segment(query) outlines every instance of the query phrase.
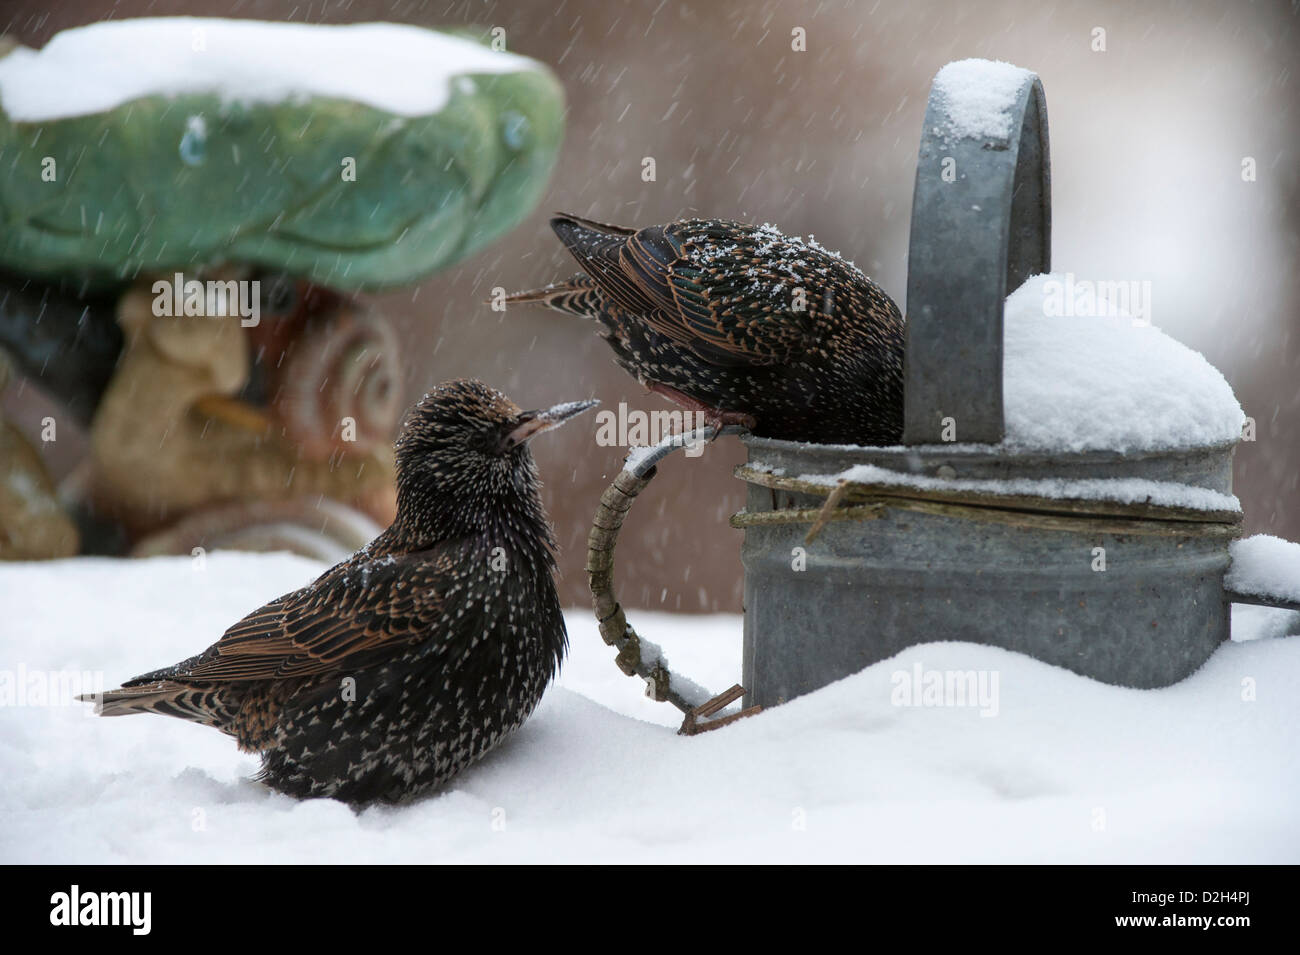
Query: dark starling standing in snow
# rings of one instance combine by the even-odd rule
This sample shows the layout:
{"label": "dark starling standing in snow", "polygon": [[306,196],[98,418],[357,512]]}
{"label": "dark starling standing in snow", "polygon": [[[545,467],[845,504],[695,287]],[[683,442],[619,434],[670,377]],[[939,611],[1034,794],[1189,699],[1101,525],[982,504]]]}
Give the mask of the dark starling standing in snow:
{"label": "dark starling standing in snow", "polygon": [[742,423],[764,437],[827,443],[894,445],[901,440],[903,421],[903,322],[897,307],[883,291],[851,264],[816,245],[761,227],[720,220],[690,219],[636,231],[562,214],[552,219],[551,226],[584,270],[570,281],[507,297],[509,302],[537,302],[567,313],[595,319],[618,364],[651,389],[692,410],[704,412],[711,423]]}
{"label": "dark starling standing in snow", "polygon": [[303,588],[273,601],[236,623],[208,650],[174,666],[142,675],[103,695],[103,715],[155,712],[210,725],[236,738],[242,750],[263,754],[261,779],[278,791],[301,797],[332,797],[349,802],[394,801],[434,788],[492,748],[525,721],[556,673],[568,642],[552,577],[554,539],[540,502],[538,473],[526,442],[598,403],[593,400],[562,404],[543,411],[523,411],[502,394],[476,380],[458,380],[439,385],[411,410],[396,443],[398,509],[393,524],[371,543]]}

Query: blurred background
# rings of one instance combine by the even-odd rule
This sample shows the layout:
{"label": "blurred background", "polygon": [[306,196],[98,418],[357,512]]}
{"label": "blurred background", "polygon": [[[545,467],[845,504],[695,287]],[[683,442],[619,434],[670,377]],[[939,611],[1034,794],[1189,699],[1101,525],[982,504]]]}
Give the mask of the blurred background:
{"label": "blurred background", "polygon": [[[1063,3],[872,0],[868,2],[683,2],[679,0],[539,0],[535,2],[79,0],[75,5],[9,0],[0,6],[0,29],[22,44],[39,48],[57,31],[101,19],[182,14],[312,22],[395,21],[431,26],[503,27],[509,49],[543,60],[558,74],[568,94],[567,138],[546,199],[529,221],[483,253],[412,288],[372,298],[396,322],[406,348],[408,403],[440,379],[478,375],[528,407],[590,396],[647,410],[667,407],[613,365],[607,348],[583,321],[522,306],[499,314],[482,303],[494,286],[522,290],[570,275],[575,269],[545,223],[557,209],[632,226],[696,214],[770,223],[844,253],[904,305],[911,194],[920,129],[931,78],[948,61],[969,57],[999,58],[1039,72],[1046,90],[1051,124],[1054,268],[1086,278],[1151,280],[1153,324],[1201,352],[1224,373],[1259,432],[1236,452],[1236,490],[1246,510],[1246,529],[1300,539],[1300,170],[1297,160],[1300,26],[1296,3]],[[741,609],[740,535],[725,520],[743,504],[742,486],[730,473],[744,455],[735,439],[721,439],[697,459],[674,458],[632,514],[619,548],[621,600],[627,605],[694,612]],[[564,603],[586,604],[585,539],[598,497],[620,466],[623,450],[595,446],[590,430],[570,426],[535,446],[560,544]],[[35,439],[46,400],[30,381],[8,388],[4,410]],[[85,450],[64,433],[43,452],[56,478]],[[656,158],[657,181],[641,181],[642,158]],[[806,30],[806,52],[790,48],[795,27]],[[1257,180],[1244,182],[1244,158],[1256,161]],[[1096,27],[1105,30],[1105,52],[1092,50]]]}

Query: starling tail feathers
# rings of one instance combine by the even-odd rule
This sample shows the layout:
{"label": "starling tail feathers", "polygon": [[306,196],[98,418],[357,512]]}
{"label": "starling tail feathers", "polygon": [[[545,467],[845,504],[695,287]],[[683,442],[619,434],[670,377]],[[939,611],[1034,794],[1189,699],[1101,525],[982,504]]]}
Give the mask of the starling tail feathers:
{"label": "starling tail feathers", "polygon": [[507,304],[539,304],[556,311],[590,320],[601,305],[600,294],[594,282],[587,275],[579,275],[565,282],[552,284],[542,288],[510,294],[504,298]]}
{"label": "starling tail feathers", "polygon": [[97,714],[104,716],[117,716],[150,713],[171,716],[220,729],[229,724],[235,713],[222,698],[220,691],[212,688],[196,688],[170,682],[150,684],[116,689],[99,695],[91,694],[79,696],[78,700],[97,704]]}

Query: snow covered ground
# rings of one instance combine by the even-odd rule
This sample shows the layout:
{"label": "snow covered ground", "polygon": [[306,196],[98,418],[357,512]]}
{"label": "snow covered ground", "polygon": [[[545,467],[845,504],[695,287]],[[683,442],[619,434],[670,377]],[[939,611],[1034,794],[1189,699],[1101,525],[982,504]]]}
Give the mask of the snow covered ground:
{"label": "snow covered ground", "polygon": [[[677,737],[675,711],[642,698],[639,683],[619,674],[586,609],[568,613],[572,651],[559,684],[517,737],[435,795],[405,807],[354,811],[333,801],[294,802],[247,781],[257,762],[213,730],[159,717],[93,719],[88,705],[40,699],[47,674],[100,671],[106,686],[198,651],[243,613],[313,577],[321,566],[293,556],[214,554],[199,571],[189,559],[94,560],[0,567],[0,763],[0,862],[126,863],[131,862],[613,861],[626,862],[877,861],[1300,862],[1300,693],[1300,640],[1271,638],[1300,631],[1300,614],[1254,607],[1237,608],[1236,637],[1184,684],[1155,692],[1112,688],[1005,651],[957,643],[928,643],[783,707],[701,737]],[[739,677],[740,625],[738,617],[684,617],[641,613],[632,619],[688,675],[719,691]],[[974,706],[895,706],[904,683],[939,671],[974,671],[989,696]]]}

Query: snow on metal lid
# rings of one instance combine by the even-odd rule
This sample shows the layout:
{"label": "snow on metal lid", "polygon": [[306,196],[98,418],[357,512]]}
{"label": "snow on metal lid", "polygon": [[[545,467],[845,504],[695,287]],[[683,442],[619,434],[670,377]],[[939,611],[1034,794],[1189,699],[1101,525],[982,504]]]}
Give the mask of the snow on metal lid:
{"label": "snow on metal lid", "polygon": [[402,116],[417,116],[438,113],[449,99],[452,80],[457,76],[517,72],[538,68],[535,61],[514,54],[493,51],[473,41],[409,25],[382,23],[323,25],[189,17],[166,17],[105,21],[57,33],[40,51],[19,47],[0,59],[0,106],[11,119],[25,122],[46,121],[103,112],[144,96],[213,93],[228,101],[268,102],[323,97],[355,101]]}
{"label": "snow on metal lid", "polygon": [[1005,447],[1068,452],[1106,449],[1124,451],[1187,449],[1225,445],[1239,439],[1245,416],[1226,379],[1200,353],[1178,342],[1147,322],[1129,317],[1144,310],[1135,307],[1127,311],[1097,295],[1099,283],[1080,282],[1072,276],[1055,273],[1033,277],[1007,298],[1004,314],[1004,410],[1006,422]]}

